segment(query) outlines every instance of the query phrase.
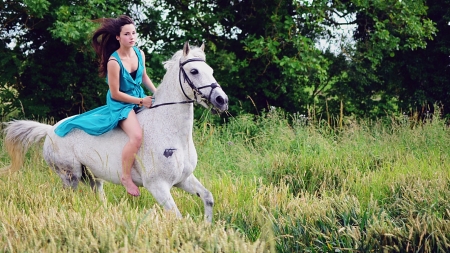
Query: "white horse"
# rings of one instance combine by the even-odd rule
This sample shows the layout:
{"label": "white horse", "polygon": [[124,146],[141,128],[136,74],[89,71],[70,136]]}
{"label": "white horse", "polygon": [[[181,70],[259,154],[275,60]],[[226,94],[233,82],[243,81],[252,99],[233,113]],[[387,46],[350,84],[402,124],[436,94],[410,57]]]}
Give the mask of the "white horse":
{"label": "white horse", "polygon": [[[170,192],[171,188],[175,186],[198,196],[203,200],[206,220],[212,221],[214,200],[211,192],[204,187],[192,173],[197,165],[197,154],[193,139],[194,102],[209,108],[211,104],[217,112],[222,112],[228,110],[228,98],[213,76],[213,69],[205,63],[204,45],[191,48],[186,41],[183,49],[174,54],[170,60],[164,63],[166,73],[154,96],[155,100],[153,106],[149,109],[144,109],[136,115],[143,129],[143,141],[132,169],[132,178],[136,185],[145,187],[165,210],[173,210],[180,218],[181,215]],[[93,136],[77,129],[73,130],[64,137],[57,136],[54,132],[55,127],[62,121],[53,126],[29,120],[16,120],[6,123],[4,143],[11,158],[11,166],[3,170],[1,174],[19,170],[23,163],[25,154],[30,145],[45,137],[43,148],[43,156],[48,165],[59,175],[65,187],[76,188],[80,180],[85,181],[104,198],[103,181],[107,181],[117,184],[121,184],[120,179],[122,171],[121,153],[128,137],[119,127],[99,136]]]}

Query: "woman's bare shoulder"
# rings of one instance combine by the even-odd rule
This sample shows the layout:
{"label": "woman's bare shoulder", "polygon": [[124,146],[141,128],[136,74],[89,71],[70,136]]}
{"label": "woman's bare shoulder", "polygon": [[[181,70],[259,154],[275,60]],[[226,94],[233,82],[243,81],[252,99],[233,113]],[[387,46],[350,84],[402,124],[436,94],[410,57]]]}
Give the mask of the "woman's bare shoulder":
{"label": "woman's bare shoulder", "polygon": [[107,65],[107,69],[111,71],[112,70],[119,70],[120,68],[119,62],[115,57],[111,56],[108,60]]}
{"label": "woman's bare shoulder", "polygon": [[139,50],[143,59],[145,60],[145,54],[140,48]]}

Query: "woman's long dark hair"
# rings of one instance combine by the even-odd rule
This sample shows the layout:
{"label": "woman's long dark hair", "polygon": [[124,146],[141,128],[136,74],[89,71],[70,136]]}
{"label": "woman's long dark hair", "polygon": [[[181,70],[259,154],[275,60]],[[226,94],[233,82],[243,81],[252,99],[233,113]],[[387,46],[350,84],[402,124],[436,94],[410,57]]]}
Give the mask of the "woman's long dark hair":
{"label": "woman's long dark hair", "polygon": [[115,50],[119,49],[120,45],[116,37],[120,35],[121,30],[124,25],[130,24],[134,25],[134,21],[129,17],[125,15],[122,15],[117,18],[105,18],[98,20],[102,23],[101,27],[96,30],[93,35],[92,41],[92,45],[98,56],[100,58],[99,63],[99,74],[102,78],[106,76],[108,59]]}

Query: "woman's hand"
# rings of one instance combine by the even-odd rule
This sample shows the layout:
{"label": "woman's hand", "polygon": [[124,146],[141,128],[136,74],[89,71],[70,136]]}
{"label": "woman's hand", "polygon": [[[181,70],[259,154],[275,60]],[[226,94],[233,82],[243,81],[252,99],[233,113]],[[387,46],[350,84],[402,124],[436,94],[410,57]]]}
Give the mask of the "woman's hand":
{"label": "woman's hand", "polygon": [[150,108],[152,105],[152,96],[147,96],[143,98],[143,106],[148,107],[146,108]]}

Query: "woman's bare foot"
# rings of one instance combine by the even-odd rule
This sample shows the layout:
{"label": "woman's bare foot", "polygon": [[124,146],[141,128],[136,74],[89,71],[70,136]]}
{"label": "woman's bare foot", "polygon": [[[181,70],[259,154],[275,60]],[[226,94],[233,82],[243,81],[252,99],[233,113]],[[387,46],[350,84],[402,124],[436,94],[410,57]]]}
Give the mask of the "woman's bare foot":
{"label": "woman's bare foot", "polygon": [[134,183],[131,178],[125,179],[127,178],[121,178],[121,181],[122,185],[126,188],[128,194],[129,194],[136,197],[141,195],[139,189]]}

